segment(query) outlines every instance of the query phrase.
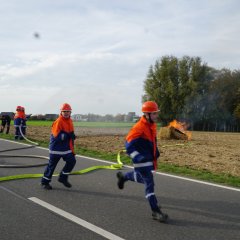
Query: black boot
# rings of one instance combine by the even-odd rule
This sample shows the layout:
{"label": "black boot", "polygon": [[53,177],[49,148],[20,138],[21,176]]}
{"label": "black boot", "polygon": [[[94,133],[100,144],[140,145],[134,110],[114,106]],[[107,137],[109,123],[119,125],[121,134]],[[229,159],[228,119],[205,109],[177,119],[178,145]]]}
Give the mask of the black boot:
{"label": "black boot", "polygon": [[159,222],[166,223],[168,222],[168,215],[164,213],[160,210],[159,212],[153,211],[152,213],[152,217],[154,220],[158,220]]}
{"label": "black boot", "polygon": [[122,172],[118,172],[116,176],[117,176],[118,180],[117,184],[119,188],[119,189],[123,189],[124,187],[124,185],[125,181],[124,176]]}
{"label": "black boot", "polygon": [[65,187],[70,188],[73,186],[67,181],[69,180],[66,179],[58,178],[58,181],[64,185]]}
{"label": "black boot", "polygon": [[41,183],[41,187],[47,190],[52,190],[52,186],[48,183]]}

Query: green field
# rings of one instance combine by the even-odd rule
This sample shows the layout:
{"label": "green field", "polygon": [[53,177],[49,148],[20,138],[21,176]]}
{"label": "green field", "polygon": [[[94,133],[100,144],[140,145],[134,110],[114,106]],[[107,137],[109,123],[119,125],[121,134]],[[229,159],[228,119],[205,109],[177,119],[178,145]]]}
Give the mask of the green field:
{"label": "green field", "polygon": [[[88,127],[95,128],[93,127],[100,128],[121,128],[130,127],[134,125],[134,123],[120,122],[74,122],[74,126],[81,127]],[[28,122],[27,120],[27,125],[30,126],[51,126],[53,122],[54,121],[47,121],[29,120]]]}
{"label": "green field", "polygon": [[34,120],[28,120],[27,122],[27,126],[51,126],[53,122],[54,121],[48,121]]}

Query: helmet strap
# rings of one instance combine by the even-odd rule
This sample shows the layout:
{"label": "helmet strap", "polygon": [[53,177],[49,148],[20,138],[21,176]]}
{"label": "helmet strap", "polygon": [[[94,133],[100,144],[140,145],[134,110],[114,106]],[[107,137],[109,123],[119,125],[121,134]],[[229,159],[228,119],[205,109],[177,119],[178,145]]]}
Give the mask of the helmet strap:
{"label": "helmet strap", "polygon": [[154,122],[151,117],[151,113],[148,113],[149,118],[149,122],[151,123],[155,123]]}
{"label": "helmet strap", "polygon": [[[64,114],[62,114],[66,111],[61,111],[61,116],[63,116],[64,118]],[[70,112],[69,119],[71,116],[71,110]]]}
{"label": "helmet strap", "polygon": [[145,117],[149,123],[154,123],[154,122],[151,117],[151,113],[144,113]]}

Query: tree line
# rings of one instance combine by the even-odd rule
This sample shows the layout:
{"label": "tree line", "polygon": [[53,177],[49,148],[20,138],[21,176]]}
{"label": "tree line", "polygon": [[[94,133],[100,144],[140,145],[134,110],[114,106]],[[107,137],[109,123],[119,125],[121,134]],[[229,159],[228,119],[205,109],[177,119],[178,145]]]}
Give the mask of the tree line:
{"label": "tree line", "polygon": [[155,62],[155,64],[150,66],[147,76],[144,82],[144,94],[142,97],[142,101],[153,100],[158,103],[160,110],[160,117],[163,124],[166,125],[174,119],[181,121],[187,121],[191,125],[191,130],[210,131],[223,131],[240,132],[240,71],[236,70],[232,71],[225,68],[218,70],[203,63],[200,57],[192,57],[186,56],[179,58],[172,56],[164,56]]}

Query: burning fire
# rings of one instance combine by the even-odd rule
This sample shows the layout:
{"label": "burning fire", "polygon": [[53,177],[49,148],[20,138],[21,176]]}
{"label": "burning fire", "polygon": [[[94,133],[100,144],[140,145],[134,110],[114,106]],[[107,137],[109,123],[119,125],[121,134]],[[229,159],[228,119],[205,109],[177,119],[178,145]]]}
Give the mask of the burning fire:
{"label": "burning fire", "polygon": [[188,140],[191,140],[191,135],[193,134],[189,131],[187,131],[187,129],[189,126],[190,125],[184,122],[178,122],[177,120],[173,120],[172,123],[171,121],[167,127],[170,127],[168,128],[172,127],[176,129],[183,134],[186,135]]}

